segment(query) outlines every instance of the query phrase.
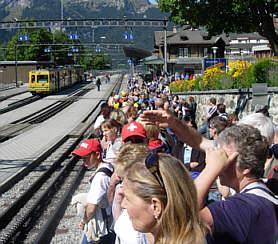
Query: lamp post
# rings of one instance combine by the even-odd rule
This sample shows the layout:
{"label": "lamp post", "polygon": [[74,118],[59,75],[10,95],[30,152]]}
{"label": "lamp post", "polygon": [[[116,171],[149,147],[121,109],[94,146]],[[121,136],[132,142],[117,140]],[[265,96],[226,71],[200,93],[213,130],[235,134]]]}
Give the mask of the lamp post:
{"label": "lamp post", "polygon": [[216,55],[218,47],[214,46],[215,47],[212,47],[214,59],[214,66],[216,63]]}

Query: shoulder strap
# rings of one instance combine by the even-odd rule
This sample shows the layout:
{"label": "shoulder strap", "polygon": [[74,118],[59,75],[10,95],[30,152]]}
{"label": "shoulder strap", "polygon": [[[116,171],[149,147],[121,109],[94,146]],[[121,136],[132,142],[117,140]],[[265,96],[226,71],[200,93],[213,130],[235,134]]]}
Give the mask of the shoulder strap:
{"label": "shoulder strap", "polygon": [[253,187],[255,188],[251,188],[244,191],[244,193],[246,192],[257,195],[258,196],[260,196],[272,202],[273,204],[278,205],[278,200],[276,196],[266,187]]}
{"label": "shoulder strap", "polygon": [[96,174],[100,172],[106,173],[105,174],[109,177],[111,177],[113,173],[112,171],[105,167],[103,167],[99,169],[96,173]]}
{"label": "shoulder strap", "polygon": [[112,171],[105,167],[103,167],[101,168],[95,172],[92,176],[92,178],[91,176],[89,180],[91,183],[93,179],[97,173],[101,172],[105,173],[108,177],[111,177],[113,173]]}

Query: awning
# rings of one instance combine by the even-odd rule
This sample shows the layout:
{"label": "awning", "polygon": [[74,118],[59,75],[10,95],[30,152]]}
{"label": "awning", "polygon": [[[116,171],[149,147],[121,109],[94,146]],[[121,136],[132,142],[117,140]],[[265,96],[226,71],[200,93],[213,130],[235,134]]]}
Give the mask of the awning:
{"label": "awning", "polygon": [[164,64],[164,62],[162,58],[160,56],[156,55],[152,55],[152,56],[147,57],[142,60],[143,63],[145,64],[149,64],[149,65],[153,64],[157,65],[162,64]]}

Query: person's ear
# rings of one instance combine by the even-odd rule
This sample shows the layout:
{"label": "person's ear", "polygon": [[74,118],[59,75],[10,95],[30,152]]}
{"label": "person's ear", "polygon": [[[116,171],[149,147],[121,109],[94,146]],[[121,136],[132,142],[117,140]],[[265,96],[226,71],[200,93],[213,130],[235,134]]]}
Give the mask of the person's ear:
{"label": "person's ear", "polygon": [[153,214],[153,215],[155,219],[159,219],[161,217],[163,206],[161,202],[158,198],[152,198],[151,201],[151,207]]}
{"label": "person's ear", "polygon": [[251,168],[247,168],[242,171],[243,175],[247,175],[251,172]]}
{"label": "person's ear", "polygon": [[99,159],[101,159],[102,156],[100,152],[96,151],[98,152],[94,152],[96,153],[96,157]]}

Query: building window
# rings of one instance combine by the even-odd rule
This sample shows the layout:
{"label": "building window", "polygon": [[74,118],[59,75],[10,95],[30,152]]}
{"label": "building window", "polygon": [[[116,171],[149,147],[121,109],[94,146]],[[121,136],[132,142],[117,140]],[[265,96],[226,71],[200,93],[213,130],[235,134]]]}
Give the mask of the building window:
{"label": "building window", "polygon": [[179,48],[179,58],[190,57],[191,56],[190,49],[191,48]]}
{"label": "building window", "polygon": [[208,54],[208,48],[201,48],[201,57],[206,57]]}

